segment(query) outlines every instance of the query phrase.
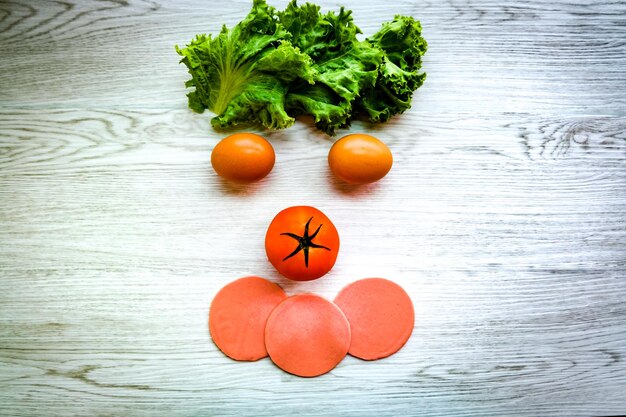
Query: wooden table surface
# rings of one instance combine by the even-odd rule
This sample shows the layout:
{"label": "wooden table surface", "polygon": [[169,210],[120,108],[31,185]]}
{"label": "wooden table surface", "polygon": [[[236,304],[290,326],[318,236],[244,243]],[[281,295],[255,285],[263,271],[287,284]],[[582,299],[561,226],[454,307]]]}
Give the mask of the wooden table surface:
{"label": "wooden table surface", "polygon": [[[275,169],[268,178],[250,187],[234,187],[217,179],[210,166],[210,152],[222,135],[211,129],[210,114],[195,114],[187,108],[183,83],[188,77],[173,48],[199,34],[241,21],[251,6],[249,1],[61,1],[5,0],[0,3],[0,395],[0,414],[8,416],[276,416],[280,415],[325,416],[580,416],[626,414],[626,2],[601,0],[559,1],[319,1],[326,11],[345,4],[367,36],[397,13],[420,18],[429,47],[423,66],[429,77],[410,110],[381,127],[359,122],[339,134],[370,132],[386,142],[396,157],[392,172],[378,184],[349,189],[330,177],[325,157],[332,142],[305,119],[285,131],[265,132],[278,154]],[[269,359],[247,364],[229,360],[212,344],[206,324],[211,297],[227,282],[252,273],[281,284],[290,295],[310,290],[331,299],[343,286],[359,278],[382,275],[399,283],[409,291],[416,308],[415,331],[406,346],[393,357],[369,363],[350,357],[323,377],[304,379],[281,372]],[[280,277],[266,260],[262,241],[270,220],[281,208],[299,204],[314,205],[329,214],[341,232],[342,250],[332,273],[317,281],[297,284]],[[282,10],[286,0],[269,2]]]}

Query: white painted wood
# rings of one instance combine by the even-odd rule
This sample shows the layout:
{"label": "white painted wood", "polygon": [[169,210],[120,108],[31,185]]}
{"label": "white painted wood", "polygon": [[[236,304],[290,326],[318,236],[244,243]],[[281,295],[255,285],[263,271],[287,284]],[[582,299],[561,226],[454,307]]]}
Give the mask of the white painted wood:
{"label": "white painted wood", "polygon": [[[385,416],[412,415],[463,416],[609,415],[626,413],[626,248],[626,140],[624,48],[626,7],[620,2],[479,2],[345,2],[366,34],[397,12],[421,18],[430,47],[425,65],[429,77],[410,111],[380,127],[357,122],[348,132],[368,131],[388,143],[396,158],[392,172],[378,184],[359,188],[343,186],[329,175],[325,159],[332,140],[314,130],[306,119],[288,130],[265,133],[277,151],[277,166],[267,179],[248,187],[226,185],[210,169],[210,151],[222,135],[210,129],[209,117],[187,111],[182,83],[187,77],[171,45],[186,42],[195,33],[239,21],[249,2],[216,2],[199,10],[196,2],[6,2],[0,5],[0,281],[0,415],[13,416],[121,415],[216,416],[269,415]],[[365,362],[348,357],[330,374],[307,380],[283,373],[268,360],[242,364],[226,358],[210,341],[206,318],[211,297],[228,281],[247,274],[259,274],[283,285],[289,294],[311,290],[331,299],[347,283],[366,276],[385,276],[403,285],[415,301],[417,320],[412,338],[399,353],[381,361]],[[264,231],[277,210],[294,204],[311,204],[327,212],[339,229],[343,244],[336,267],[327,277],[308,283],[294,283],[280,277],[266,261],[263,248]],[[319,2],[333,8],[338,2]]]}

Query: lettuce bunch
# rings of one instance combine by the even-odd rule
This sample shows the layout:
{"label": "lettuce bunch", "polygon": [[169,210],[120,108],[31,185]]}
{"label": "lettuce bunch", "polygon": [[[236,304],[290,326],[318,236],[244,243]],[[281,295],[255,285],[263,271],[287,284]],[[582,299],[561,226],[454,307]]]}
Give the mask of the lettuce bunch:
{"label": "lettuce bunch", "polygon": [[420,72],[421,58],[428,47],[422,35],[420,23],[409,16],[396,16],[393,21],[384,24],[376,34],[364,40],[356,39],[361,30],[354,24],[350,11],[340,8],[339,13],[331,12],[322,15],[318,6],[308,3],[300,6],[293,0],[284,11],[277,11],[263,0],[254,0],[252,9],[246,18],[231,29],[224,26],[218,36],[198,35],[184,48],[175,47],[192,77],[185,85],[193,89],[188,94],[189,107],[198,113],[208,109],[217,115],[212,120],[213,127],[220,128],[243,124],[258,124],[273,129],[287,128],[294,123],[294,117],[303,114],[312,115],[318,128],[331,135],[339,128],[347,127],[355,116],[362,114],[372,122],[383,122],[409,108],[413,92],[423,84],[426,74]]}

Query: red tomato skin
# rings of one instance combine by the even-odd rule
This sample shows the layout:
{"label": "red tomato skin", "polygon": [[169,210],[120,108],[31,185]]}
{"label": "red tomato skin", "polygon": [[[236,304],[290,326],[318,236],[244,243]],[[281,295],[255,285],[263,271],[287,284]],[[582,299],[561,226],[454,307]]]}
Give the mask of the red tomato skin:
{"label": "red tomato skin", "polygon": [[[268,228],[265,239],[265,247],[269,262],[284,276],[295,281],[307,281],[319,278],[329,272],[335,264],[340,245],[339,235],[332,221],[322,211],[310,206],[293,206],[283,210],[276,215]],[[317,245],[325,246],[328,250],[321,248],[310,248],[308,266],[305,265],[303,249],[293,256],[286,259],[299,245],[298,241],[283,233],[291,233],[299,236],[303,236],[306,223],[311,219],[309,230],[310,236],[322,225],[312,242]]]}

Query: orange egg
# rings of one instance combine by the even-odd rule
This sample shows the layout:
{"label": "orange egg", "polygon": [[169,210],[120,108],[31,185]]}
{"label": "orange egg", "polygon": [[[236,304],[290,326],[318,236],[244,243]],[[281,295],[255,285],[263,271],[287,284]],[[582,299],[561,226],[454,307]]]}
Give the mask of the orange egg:
{"label": "orange egg", "polygon": [[217,174],[226,179],[235,182],[244,183],[248,183],[260,180],[269,174],[273,167],[275,162],[275,153],[271,144],[261,136],[251,133],[237,133],[226,137],[219,142],[214,148],[211,155],[211,162],[213,167]]}
{"label": "orange egg", "polygon": [[386,145],[375,137],[365,134],[350,134],[338,140],[331,148],[328,156],[328,160],[331,171],[339,178],[344,181],[351,184],[363,184],[378,181],[388,173],[392,166],[393,160],[392,153]]}

